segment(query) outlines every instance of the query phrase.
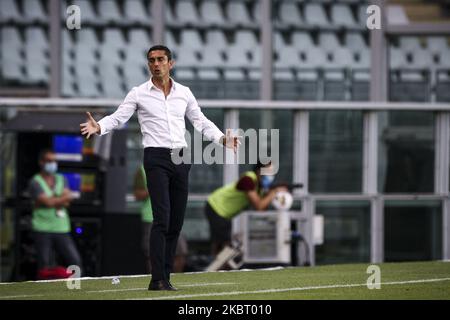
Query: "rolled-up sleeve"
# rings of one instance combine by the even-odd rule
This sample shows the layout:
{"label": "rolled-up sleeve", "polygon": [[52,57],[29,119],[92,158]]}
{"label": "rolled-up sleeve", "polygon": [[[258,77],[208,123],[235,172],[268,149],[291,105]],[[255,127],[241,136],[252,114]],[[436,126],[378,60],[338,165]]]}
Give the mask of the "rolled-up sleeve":
{"label": "rolled-up sleeve", "polygon": [[195,129],[204,135],[207,139],[212,141],[216,143],[216,144],[220,144],[220,138],[224,135],[213,122],[206,118],[206,117],[202,112],[199,106],[197,101],[192,93],[190,89],[187,89],[188,98],[188,102],[186,110],[186,115],[189,120],[192,124]]}
{"label": "rolled-up sleeve", "polygon": [[137,103],[138,99],[137,94],[137,88],[135,87],[129,92],[123,102],[114,113],[101,119],[98,123],[100,126],[100,136],[108,133],[114,129],[128,121],[136,110],[137,108]]}

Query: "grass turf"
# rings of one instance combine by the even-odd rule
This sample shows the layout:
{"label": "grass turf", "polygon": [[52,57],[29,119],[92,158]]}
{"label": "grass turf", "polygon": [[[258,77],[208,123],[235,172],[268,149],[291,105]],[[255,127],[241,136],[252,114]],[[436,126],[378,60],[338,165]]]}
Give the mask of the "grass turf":
{"label": "grass turf", "polygon": [[366,273],[369,264],[355,264],[322,266],[307,268],[289,268],[272,270],[178,274],[172,276],[171,282],[180,291],[147,291],[150,276],[134,277],[120,277],[120,284],[113,285],[110,278],[103,278],[80,280],[81,288],[69,290],[66,281],[50,282],[28,282],[0,284],[0,299],[83,299],[87,300],[106,299],[179,299],[200,300],[215,299],[221,300],[232,299],[243,299],[247,300],[268,299],[272,300],[281,299],[423,299],[441,299],[450,300],[450,262],[434,262],[398,263],[379,264],[381,271],[381,289],[369,290],[366,284],[370,274]]}

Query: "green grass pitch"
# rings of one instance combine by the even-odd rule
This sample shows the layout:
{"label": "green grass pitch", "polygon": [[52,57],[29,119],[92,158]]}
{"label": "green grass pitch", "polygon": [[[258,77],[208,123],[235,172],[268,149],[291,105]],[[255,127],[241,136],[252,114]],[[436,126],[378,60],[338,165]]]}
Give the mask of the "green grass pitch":
{"label": "green grass pitch", "polygon": [[80,281],[80,289],[68,289],[66,281],[6,283],[0,284],[0,299],[82,299],[86,300],[107,299],[177,299],[200,300],[214,299],[223,300],[229,299],[236,300],[241,299],[250,300],[303,299],[307,300],[316,299],[439,299],[450,300],[450,262],[434,262],[398,263],[379,264],[381,280],[380,289],[368,289],[367,284],[368,278],[372,275],[367,273],[368,264],[331,265],[314,267],[282,268],[269,270],[218,272],[207,273],[173,274],[171,281],[180,291],[147,291],[150,276],[119,277],[121,283],[113,285],[110,278],[84,279]]}

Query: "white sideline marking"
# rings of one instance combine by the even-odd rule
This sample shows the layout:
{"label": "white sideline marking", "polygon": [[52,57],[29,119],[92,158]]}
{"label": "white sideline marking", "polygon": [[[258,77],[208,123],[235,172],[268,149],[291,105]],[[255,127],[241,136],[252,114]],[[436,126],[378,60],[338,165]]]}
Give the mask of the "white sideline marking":
{"label": "white sideline marking", "polygon": [[[86,291],[86,293],[96,293],[113,292],[132,291],[143,291],[143,290],[147,291],[149,289],[146,287],[144,288],[138,288],[120,289],[116,289],[98,290],[94,290]],[[196,287],[205,286],[224,285],[232,285],[236,283],[201,283],[199,284],[185,284],[175,285],[178,287]]]}
{"label": "white sideline marking", "polygon": [[[63,282],[77,280],[83,281],[84,280],[103,280],[117,278],[123,279],[132,278],[148,277],[150,280],[151,276],[150,274],[144,274],[140,275],[120,275],[112,276],[92,277],[70,278],[63,279],[41,280],[33,281],[11,282],[0,282],[0,285],[9,285],[21,283],[42,283]],[[271,271],[285,269],[284,267],[270,267],[272,268],[250,269],[230,270],[208,271],[201,271],[178,273],[172,273],[173,276],[184,274],[188,275],[197,274],[213,273],[240,272],[263,271]]]}
{"label": "white sideline marking", "polygon": [[20,298],[37,297],[44,296],[42,295],[36,294],[38,295],[23,295],[7,296],[0,296],[0,299],[9,299]]}
{"label": "white sideline marking", "polygon": [[[241,291],[221,292],[200,294],[180,295],[173,295],[157,297],[150,298],[134,299],[128,299],[131,300],[159,300],[174,299],[193,298],[200,297],[223,296],[232,295],[253,294],[270,293],[274,293],[294,291],[304,291],[309,290],[328,289],[339,288],[362,287],[366,287],[367,283],[362,284],[347,284],[329,285],[321,286],[299,287],[294,288],[272,289],[261,290],[247,291]],[[386,282],[380,284],[382,285],[410,284],[435,282],[450,281],[450,278],[441,278],[439,279],[428,279],[416,280],[404,281]]]}

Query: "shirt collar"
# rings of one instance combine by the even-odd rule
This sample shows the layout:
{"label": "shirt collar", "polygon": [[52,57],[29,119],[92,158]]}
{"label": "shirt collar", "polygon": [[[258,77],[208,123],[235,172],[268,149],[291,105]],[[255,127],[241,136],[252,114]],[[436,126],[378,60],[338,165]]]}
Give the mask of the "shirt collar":
{"label": "shirt collar", "polygon": [[[149,92],[153,87],[157,88],[156,87],[153,83],[152,81],[152,77],[150,77],[150,80],[148,82],[148,88]],[[171,77],[170,76],[171,83],[172,81],[171,91],[176,89],[176,84],[175,80]]]}

